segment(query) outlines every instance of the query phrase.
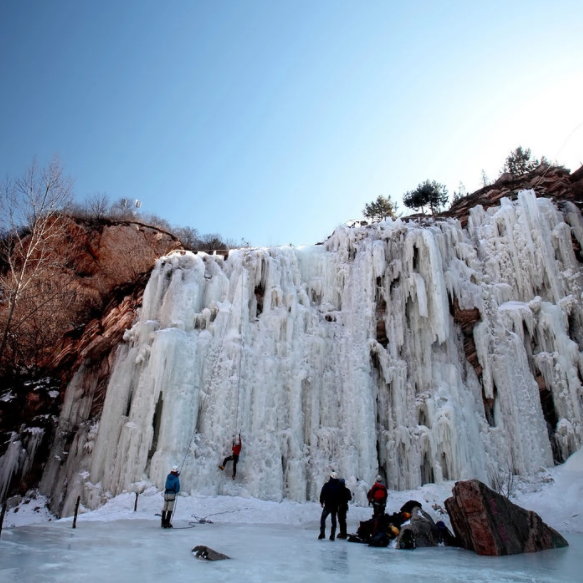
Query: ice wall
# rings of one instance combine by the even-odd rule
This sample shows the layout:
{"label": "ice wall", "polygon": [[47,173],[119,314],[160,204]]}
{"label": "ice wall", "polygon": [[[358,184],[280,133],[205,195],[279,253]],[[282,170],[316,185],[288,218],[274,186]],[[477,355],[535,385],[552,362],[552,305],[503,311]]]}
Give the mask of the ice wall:
{"label": "ice wall", "polygon": [[[572,207],[565,218],[547,199],[537,199],[531,190],[488,210],[474,208],[465,231],[456,220],[416,222],[389,221],[367,226],[338,228],[323,246],[232,250],[228,258],[180,252],[159,259],[147,287],[139,319],[128,333],[110,382],[96,437],[85,444],[84,503],[95,506],[104,494],[139,488],[147,480],[161,487],[172,464],[181,465],[183,489],[201,494],[235,494],[270,499],[314,500],[331,468],[346,478],[360,496],[379,471],[385,475],[390,488],[406,490],[427,482],[477,477],[486,481],[491,470],[530,474],[559,461],[581,446],[583,402],[581,380],[583,365],[582,269],[574,254],[571,233],[581,229],[580,215]],[[244,442],[236,482],[216,468],[240,431]],[[463,332],[457,313],[478,314],[469,331]]]}

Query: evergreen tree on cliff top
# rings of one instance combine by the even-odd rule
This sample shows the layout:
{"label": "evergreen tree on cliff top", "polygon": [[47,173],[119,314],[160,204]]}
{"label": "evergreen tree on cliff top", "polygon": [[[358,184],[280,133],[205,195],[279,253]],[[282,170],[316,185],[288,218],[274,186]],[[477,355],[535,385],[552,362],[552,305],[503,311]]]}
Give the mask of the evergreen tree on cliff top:
{"label": "evergreen tree on cliff top", "polygon": [[390,195],[386,197],[379,195],[376,201],[365,204],[365,208],[362,212],[364,217],[369,219],[374,222],[378,222],[387,218],[396,218],[397,203],[393,202]]}
{"label": "evergreen tree on cliff top", "polygon": [[424,207],[429,207],[432,213],[434,214],[440,211],[448,201],[448,192],[445,186],[435,181],[426,180],[419,184],[415,190],[407,192],[403,198],[403,204],[409,208],[423,212]]}
{"label": "evergreen tree on cliff top", "polygon": [[518,177],[528,173],[537,168],[541,163],[548,164],[548,160],[543,156],[540,161],[532,156],[530,148],[524,149],[520,146],[519,146],[509,154],[505,161],[502,173],[508,173],[515,177]]}

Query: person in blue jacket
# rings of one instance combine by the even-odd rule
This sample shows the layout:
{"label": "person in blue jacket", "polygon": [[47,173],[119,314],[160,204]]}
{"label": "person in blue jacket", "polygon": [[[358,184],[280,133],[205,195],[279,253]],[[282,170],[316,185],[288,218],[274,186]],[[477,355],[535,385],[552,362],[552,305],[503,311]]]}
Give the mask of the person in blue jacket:
{"label": "person in blue jacket", "polygon": [[165,485],[164,498],[164,503],[162,513],[161,528],[172,528],[172,524],[170,522],[175,503],[175,499],[180,490],[180,485],[179,476],[180,474],[178,466],[173,466],[170,473],[168,474]]}

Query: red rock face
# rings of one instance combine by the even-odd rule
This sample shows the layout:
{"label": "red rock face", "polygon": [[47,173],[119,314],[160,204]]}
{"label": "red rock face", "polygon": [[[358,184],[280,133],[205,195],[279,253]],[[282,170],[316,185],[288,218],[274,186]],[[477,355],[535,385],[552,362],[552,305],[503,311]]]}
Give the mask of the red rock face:
{"label": "red rock face", "polygon": [[[0,404],[0,456],[22,427],[31,426],[44,430],[43,442],[35,449],[38,462],[31,463],[34,471],[13,481],[11,492],[26,490],[37,485],[53,434],[55,422],[59,415],[65,387],[82,364],[93,380],[83,387],[78,397],[87,403],[86,414],[93,417],[101,412],[114,353],[126,330],[131,327],[141,303],[144,288],[157,258],[182,247],[180,241],[171,234],[136,222],[86,221],[67,218],[60,239],[50,247],[57,259],[62,255],[67,261],[56,260],[53,267],[42,274],[42,279],[59,281],[60,285],[74,292],[70,301],[53,306],[51,326],[55,331],[50,344],[43,345],[42,350],[36,353],[36,365],[51,382],[21,386],[10,380],[13,389],[11,398]],[[24,432],[19,437],[25,448],[28,434]]]}
{"label": "red rock face", "polygon": [[439,214],[440,217],[456,217],[464,228],[467,224],[470,209],[480,204],[485,208],[500,204],[500,198],[516,199],[518,192],[524,190],[533,189],[538,195],[552,198],[556,201],[570,201],[577,205],[580,209],[583,208],[583,166],[571,174],[568,170],[557,167],[541,166],[529,173],[517,178],[505,173],[493,183],[455,202],[450,209]]}
{"label": "red rock face", "polygon": [[170,234],[137,222],[104,222],[98,225],[72,221],[69,228],[69,236],[74,245],[73,268],[81,279],[80,285],[97,290],[102,295],[106,295],[116,286],[133,281],[141,274],[151,270],[157,258],[181,247],[180,241]]}
{"label": "red rock face", "polygon": [[453,496],[444,501],[450,517],[454,533],[458,538],[462,547],[482,555],[499,556],[566,547],[568,543],[557,531],[545,524],[537,514],[519,507],[478,480],[457,482],[452,492]]}
{"label": "red rock face", "polygon": [[141,296],[149,274],[157,258],[181,247],[180,241],[169,233],[135,222],[103,222],[97,225],[71,219],[67,236],[73,243],[74,251],[71,258],[71,270],[75,275],[75,284],[81,303],[94,306],[95,318],[78,324],[83,328],[64,332],[62,344],[56,347],[49,357],[49,366],[59,368],[67,361],[72,365],[70,356],[75,353],[78,363],[86,358],[97,359],[100,355],[108,352],[111,346],[119,342],[124,329],[129,328],[135,316],[135,310],[141,303]]}

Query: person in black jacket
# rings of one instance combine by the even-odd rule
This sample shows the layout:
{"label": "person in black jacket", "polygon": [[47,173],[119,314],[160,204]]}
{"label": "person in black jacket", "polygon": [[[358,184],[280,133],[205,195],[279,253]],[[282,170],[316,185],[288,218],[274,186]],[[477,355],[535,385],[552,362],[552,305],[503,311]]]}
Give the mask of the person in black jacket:
{"label": "person in black jacket", "polygon": [[331,514],[331,529],[330,540],[335,540],[336,524],[336,518],[340,501],[340,484],[336,472],[331,472],[329,481],[324,484],[321,491],[320,498],[320,502],[323,509],[320,522],[320,533],[318,539],[325,539],[325,530],[326,518]]}
{"label": "person in black jacket", "polygon": [[352,492],[345,486],[345,481],[342,477],[339,481],[340,483],[340,496],[338,510],[338,520],[340,533],[337,538],[343,539],[347,539],[347,520],[348,504],[352,497]]}

